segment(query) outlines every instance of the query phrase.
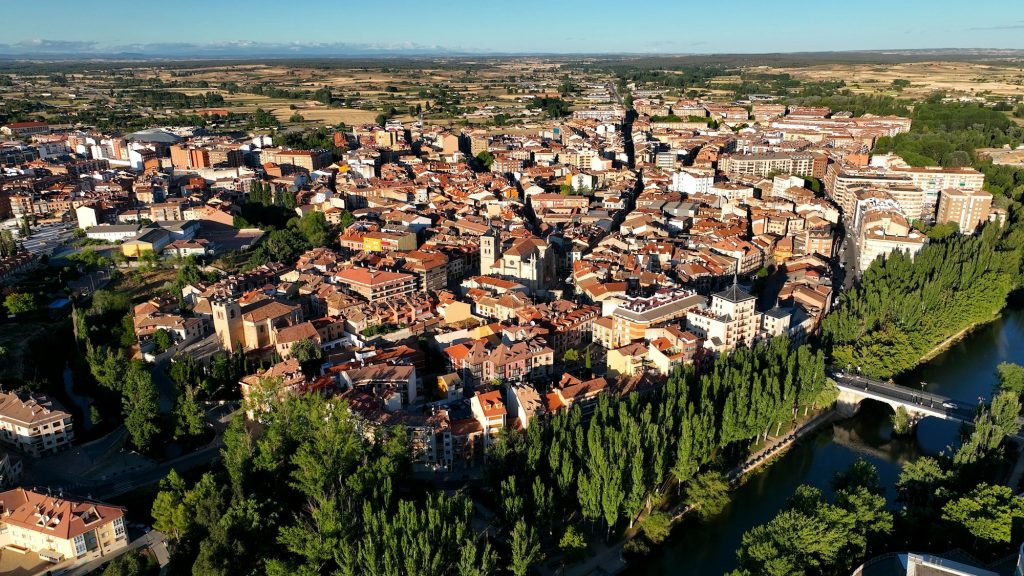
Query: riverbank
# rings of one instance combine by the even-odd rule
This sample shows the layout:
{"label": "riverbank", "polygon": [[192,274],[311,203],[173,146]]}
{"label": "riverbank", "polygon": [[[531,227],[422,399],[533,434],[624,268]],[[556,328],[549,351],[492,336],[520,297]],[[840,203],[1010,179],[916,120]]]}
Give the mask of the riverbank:
{"label": "riverbank", "polygon": [[919,359],[916,367],[922,364],[929,362],[943,352],[947,350],[955,344],[969,335],[977,329],[987,325],[999,319],[1002,315],[1002,309],[993,315],[990,319],[979,322],[974,322],[955,334],[947,338],[935,346],[927,352]]}
{"label": "riverbank", "polygon": [[838,418],[838,414],[834,408],[829,408],[798,427],[790,434],[765,447],[742,464],[731,471],[728,476],[731,484],[736,485],[742,483],[744,477],[755,471],[783,453],[796,442],[810,434],[814,433],[823,426]]}
{"label": "riverbank", "polygon": [[[801,440],[812,435],[826,425],[837,419],[839,414],[831,407],[798,425],[791,433],[768,443],[741,463],[728,472],[726,476],[733,487],[739,487],[756,472],[781,455]],[[634,524],[634,528],[626,531],[626,536],[614,544],[603,546],[598,552],[581,563],[567,568],[558,574],[562,576],[590,576],[598,574],[612,576],[623,572],[630,566],[622,557],[622,551],[626,543],[639,534],[639,524],[645,514],[641,513]],[[675,526],[690,514],[695,508],[685,503],[680,503],[668,511],[671,526]]]}
{"label": "riverbank", "polygon": [[[703,576],[727,573],[736,567],[736,553],[746,532],[771,521],[799,486],[808,485],[828,493],[832,478],[862,458],[875,466],[889,506],[896,508],[896,487],[903,466],[923,456],[935,457],[957,446],[961,437],[959,423],[929,417],[917,424],[915,433],[909,437],[896,437],[892,435],[891,407],[866,401],[852,418],[834,420],[830,426],[819,426],[816,434],[808,434],[771,460],[772,465],[761,467],[743,477],[744,481],[730,492],[730,502],[722,514],[706,521],[697,521],[694,514],[684,516],[667,540],[642,558],[631,559],[622,576]],[[919,388],[921,382],[927,382],[927,391],[956,399],[970,399],[988,395],[998,382],[996,367],[1005,361],[1024,365],[1024,295],[1009,300],[1008,306],[989,322],[977,322],[940,343],[941,352],[932,353],[929,360],[895,378],[897,383]],[[1024,483],[1024,461],[1019,461],[1002,480],[1011,485],[1019,476]]]}

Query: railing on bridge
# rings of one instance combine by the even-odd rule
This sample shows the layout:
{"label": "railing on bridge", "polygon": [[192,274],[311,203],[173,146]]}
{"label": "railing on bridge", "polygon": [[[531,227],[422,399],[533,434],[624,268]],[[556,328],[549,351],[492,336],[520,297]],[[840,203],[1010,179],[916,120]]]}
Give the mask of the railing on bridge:
{"label": "railing on bridge", "polygon": [[894,402],[938,414],[945,418],[970,422],[974,419],[976,404],[955,400],[949,397],[918,389],[887,382],[880,381],[853,374],[846,373],[839,371],[829,371],[828,375],[834,380],[839,388],[852,392],[877,396]]}

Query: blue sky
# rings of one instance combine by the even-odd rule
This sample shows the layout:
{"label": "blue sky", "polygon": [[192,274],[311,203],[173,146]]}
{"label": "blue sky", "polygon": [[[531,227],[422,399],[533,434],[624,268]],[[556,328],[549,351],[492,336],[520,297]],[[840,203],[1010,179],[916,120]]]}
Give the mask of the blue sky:
{"label": "blue sky", "polygon": [[30,51],[87,51],[146,44],[248,42],[259,44],[320,43],[389,49],[436,47],[467,51],[587,53],[645,52],[652,53],[767,52],[933,48],[1024,48],[1024,0],[861,0],[853,3],[831,0],[633,1],[515,0],[503,2],[452,0],[328,0],[320,3],[296,2],[296,8],[289,8],[290,0],[178,0],[158,1],[92,0],[88,2],[53,0],[0,0],[7,24],[0,33],[0,43]]}

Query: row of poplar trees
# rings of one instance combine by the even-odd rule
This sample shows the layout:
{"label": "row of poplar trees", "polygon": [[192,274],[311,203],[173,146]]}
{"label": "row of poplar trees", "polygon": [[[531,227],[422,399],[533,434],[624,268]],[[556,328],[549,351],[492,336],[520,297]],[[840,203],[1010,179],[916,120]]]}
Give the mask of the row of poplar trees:
{"label": "row of poplar trees", "polygon": [[692,478],[717,455],[734,448],[744,449],[753,441],[778,432],[817,405],[830,404],[835,398],[835,389],[825,377],[823,354],[805,345],[793,348],[787,339],[780,338],[718,358],[709,371],[699,376],[689,369],[676,372],[664,386],[619,398],[605,394],[588,412],[578,407],[556,414],[547,425],[530,425],[526,431],[504,434],[488,453],[488,469],[492,485],[500,486],[500,514],[510,528],[525,513],[527,522],[556,540],[565,521],[582,520],[609,536],[619,527],[631,524],[673,480],[681,484]]}
{"label": "row of poplar trees", "polygon": [[991,320],[1004,306],[1009,293],[1020,286],[1022,257],[1024,250],[1024,228],[1011,213],[1011,222],[1005,226],[989,222],[978,236],[958,235],[927,245],[913,258],[903,252],[895,252],[872,263],[854,289],[843,294],[839,305],[823,322],[824,343],[831,348],[834,363],[838,366],[860,367],[863,373],[877,377],[889,377],[914,367],[927,352],[958,332],[974,324]]}

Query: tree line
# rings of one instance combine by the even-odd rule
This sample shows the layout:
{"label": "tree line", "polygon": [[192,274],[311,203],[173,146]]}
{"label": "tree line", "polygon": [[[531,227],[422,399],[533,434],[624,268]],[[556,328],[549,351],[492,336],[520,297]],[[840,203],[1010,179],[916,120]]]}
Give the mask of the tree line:
{"label": "tree line", "polygon": [[465,496],[417,492],[408,480],[408,438],[401,428],[379,431],[367,442],[345,402],[309,395],[270,400],[269,409],[256,424],[236,417],[226,431],[222,464],[190,485],[173,471],[162,483],[153,505],[154,527],[166,533],[171,540],[172,572],[210,576],[248,574],[292,575],[337,574],[377,574],[387,576],[445,575],[474,576],[495,572],[496,554],[485,541],[478,541],[469,524],[473,506]]}
{"label": "tree line", "polygon": [[368,437],[344,402],[315,395],[259,398],[270,407],[255,423],[236,417],[226,432],[221,464],[191,485],[173,473],[165,479],[153,506],[154,526],[171,537],[174,572],[200,574],[309,574],[478,575],[500,573],[505,565],[513,575],[524,575],[554,547],[577,552],[586,545],[580,529],[607,536],[628,525],[657,499],[671,479],[682,483],[692,480],[722,452],[737,451],[766,434],[774,433],[817,403],[830,403],[835,395],[824,374],[824,357],[805,346],[794,348],[783,338],[717,360],[706,375],[680,369],[664,386],[622,398],[602,396],[590,411],[579,406],[554,414],[548,422],[533,420],[525,431],[505,430],[488,450],[483,502],[495,506],[497,524],[481,539],[471,530],[472,504],[463,496],[422,490],[410,480],[407,433],[402,428],[378,430]]}
{"label": "tree line", "polygon": [[902,252],[894,252],[872,263],[854,288],[841,296],[840,305],[823,321],[823,338],[837,366],[859,367],[865,374],[876,377],[889,377],[915,366],[925,353],[968,326],[989,320],[1003,308],[1008,294],[1020,286],[1021,248],[1024,244],[1024,234],[1013,213],[1009,225],[1002,227],[996,223],[988,223],[978,236],[955,236],[927,245],[913,258]]}
{"label": "tree line", "polygon": [[[608,539],[624,526],[632,526],[639,513],[651,510],[672,480],[682,485],[693,480],[716,459],[743,458],[750,443],[780,431],[812,407],[831,404],[836,393],[824,375],[824,357],[807,346],[791,347],[787,339],[780,338],[718,358],[707,374],[699,375],[690,369],[680,370],[663,387],[621,398],[600,396],[589,419],[580,407],[555,414],[547,425],[532,423],[525,432],[504,432],[487,454],[488,477],[504,529],[514,531],[521,520],[539,531],[531,540],[551,546],[564,540],[574,540],[567,526],[580,525]],[[693,493],[724,493],[720,490],[697,490]]]}
{"label": "tree line", "polygon": [[209,92],[193,95],[182,92],[177,92],[158,90],[135,90],[130,93],[131,98],[139,104],[161,108],[190,108],[223,106],[226,102],[223,96],[215,92]]}
{"label": "tree line", "polygon": [[970,103],[944,102],[944,93],[937,93],[913,107],[911,132],[879,138],[874,151],[878,153],[894,152],[910,164],[915,166],[938,165],[951,167],[976,165],[978,158],[975,149],[988,147],[1015,146],[1024,141],[1024,129],[1017,125],[1004,113],[978,104]]}
{"label": "tree line", "polygon": [[846,573],[876,554],[913,550],[940,553],[959,547],[988,562],[1009,553],[1016,525],[1024,518],[1024,496],[1016,496],[1013,488],[989,483],[1007,471],[1006,440],[1019,432],[1018,418],[1021,406],[1017,390],[1011,390],[1002,369],[999,374],[1007,389],[997,394],[990,408],[980,407],[970,430],[963,431],[960,447],[954,453],[920,457],[904,465],[896,484],[895,510],[889,509],[874,466],[861,459],[833,479],[831,502],[820,490],[806,485],[799,487],[783,509],[770,522],[747,531],[737,552],[737,568],[730,576],[792,576]]}

